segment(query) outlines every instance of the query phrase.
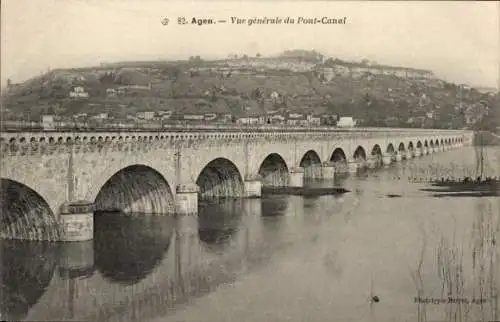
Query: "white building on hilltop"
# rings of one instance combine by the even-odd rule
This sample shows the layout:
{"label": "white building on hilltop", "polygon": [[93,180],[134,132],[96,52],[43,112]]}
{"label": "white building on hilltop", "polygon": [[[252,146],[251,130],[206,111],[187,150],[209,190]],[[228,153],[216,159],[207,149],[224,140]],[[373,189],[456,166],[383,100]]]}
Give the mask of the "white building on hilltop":
{"label": "white building on hilltop", "polygon": [[79,86],[73,88],[73,91],[70,92],[69,95],[71,98],[88,98],[89,96],[89,95],[85,90],[83,87]]}

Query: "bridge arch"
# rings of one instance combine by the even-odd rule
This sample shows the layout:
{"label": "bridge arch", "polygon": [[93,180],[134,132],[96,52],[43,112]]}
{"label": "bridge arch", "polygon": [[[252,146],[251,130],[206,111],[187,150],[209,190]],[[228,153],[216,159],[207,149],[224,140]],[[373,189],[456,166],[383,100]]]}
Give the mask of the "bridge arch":
{"label": "bridge arch", "polygon": [[[371,156],[374,160],[375,162],[375,166],[378,166],[382,164],[382,160],[383,156],[381,147],[377,144],[375,144],[372,149],[371,152]],[[394,149],[393,147],[392,149]]]}
{"label": "bridge arch", "polygon": [[271,153],[264,159],[259,168],[258,174],[262,177],[262,186],[272,186],[276,187],[285,186],[288,184],[289,174],[289,168],[282,156],[276,153]]}
{"label": "bridge arch", "polygon": [[321,178],[322,171],[321,165],[321,161],[320,157],[317,152],[313,150],[308,150],[303,156],[300,162],[299,166],[303,168],[304,168],[304,177],[307,178]]}
{"label": "bridge arch", "polygon": [[57,219],[47,200],[32,188],[20,182],[4,178],[0,178],[1,223],[0,232],[0,238],[13,239],[46,240],[53,241],[58,240],[60,232],[59,231]]}
{"label": "bridge arch", "polygon": [[329,162],[333,162],[335,169],[340,169],[340,171],[344,171],[341,169],[346,169],[348,161],[346,155],[343,150],[342,148],[336,148],[330,157]]}
{"label": "bridge arch", "polygon": [[386,153],[394,154],[396,152],[393,144],[391,143],[389,143],[386,149]]}
{"label": "bridge arch", "polygon": [[241,173],[235,164],[231,161],[225,158],[216,158],[208,163],[200,172],[197,178],[196,184],[200,187],[200,194],[201,198],[235,197],[242,197],[244,193],[244,186]]}
{"label": "bridge arch", "polygon": [[126,213],[142,213],[171,214],[175,213],[175,205],[172,191],[168,182],[161,174],[154,169],[148,166],[140,164],[136,164],[125,167],[114,174],[103,184],[94,200],[96,211],[118,211]]}
{"label": "bridge arch", "polygon": [[367,156],[366,155],[365,149],[361,146],[358,146],[355,150],[353,154],[353,159],[356,161],[362,160],[365,161]]}

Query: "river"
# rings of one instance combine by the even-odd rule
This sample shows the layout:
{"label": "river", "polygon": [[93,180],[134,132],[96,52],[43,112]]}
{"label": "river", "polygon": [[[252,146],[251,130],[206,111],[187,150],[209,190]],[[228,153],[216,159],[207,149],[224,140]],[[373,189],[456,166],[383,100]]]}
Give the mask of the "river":
{"label": "river", "polygon": [[[472,146],[401,162],[379,170],[337,179],[335,183],[352,191],[340,197],[328,196],[309,198],[294,196],[273,196],[247,200],[226,200],[200,203],[199,216],[186,216],[178,218],[108,214],[95,214],[95,239],[87,243],[71,244],[11,241],[2,241],[2,318],[29,321],[184,321],[188,322],[261,321],[487,321],[500,319],[500,199],[496,197],[439,198],[420,190],[427,184],[411,182],[407,179],[451,174],[457,176],[475,171],[476,157]],[[487,168],[491,175],[500,175],[500,148],[487,148]],[[331,186],[334,182],[310,182],[311,185]]]}

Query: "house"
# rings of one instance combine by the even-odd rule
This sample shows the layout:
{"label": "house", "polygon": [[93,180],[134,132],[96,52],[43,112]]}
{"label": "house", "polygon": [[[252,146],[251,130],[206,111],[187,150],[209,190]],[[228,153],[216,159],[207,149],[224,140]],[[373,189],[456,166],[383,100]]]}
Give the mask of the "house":
{"label": "house", "polygon": [[280,95],[280,94],[275,91],[274,91],[270,93],[269,98],[275,101],[279,99]]}
{"label": "house", "polygon": [[232,121],[232,114],[230,113],[222,113],[224,114],[219,114],[219,118],[218,118],[217,122],[224,123],[231,123]]}
{"label": "house", "polygon": [[289,113],[288,118],[289,119],[300,119],[304,117],[303,114],[297,113]]}
{"label": "house", "polygon": [[236,123],[238,124],[245,125],[251,125],[264,124],[264,120],[259,116],[244,116],[246,117],[241,117],[236,119]]}
{"label": "house", "polygon": [[85,90],[84,88],[80,86],[77,86],[73,88],[73,89],[69,94],[70,97],[73,98],[88,98],[89,96],[89,95]]}
{"label": "house", "polygon": [[269,117],[268,118],[266,123],[271,124],[285,124],[286,120],[287,121],[286,117],[283,116],[279,114],[276,114]]}
{"label": "house", "polygon": [[151,111],[146,111],[148,112],[144,112],[144,119],[147,120],[152,120],[155,116],[155,112]]}
{"label": "house", "polygon": [[208,121],[212,121],[216,119],[217,115],[218,114],[212,113],[206,113],[204,116],[204,120]]}
{"label": "house", "polygon": [[315,117],[314,115],[310,114],[306,116],[306,118],[308,125],[317,126],[319,126],[321,122],[321,118],[319,117]]}
{"label": "house", "polygon": [[352,117],[340,117],[337,123],[337,127],[343,127],[345,128],[354,127],[356,123]]}
{"label": "house", "polygon": [[42,125],[45,130],[50,129],[54,129],[55,127],[54,115],[42,115]]}
{"label": "house", "polygon": [[116,90],[112,88],[108,88],[107,90],[106,88],[106,92],[107,96],[113,96],[111,97],[117,96],[117,94]]}
{"label": "house", "polygon": [[95,119],[101,120],[108,119],[108,113],[100,113],[96,115],[92,118]]}
{"label": "house", "polygon": [[184,120],[199,121],[204,120],[205,116],[204,114],[184,114],[183,117]]}

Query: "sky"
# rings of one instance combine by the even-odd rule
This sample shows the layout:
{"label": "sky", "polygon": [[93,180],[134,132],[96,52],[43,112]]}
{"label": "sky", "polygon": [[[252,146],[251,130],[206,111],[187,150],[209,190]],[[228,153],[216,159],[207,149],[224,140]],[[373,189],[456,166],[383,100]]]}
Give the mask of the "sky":
{"label": "sky", "polygon": [[[294,1],[229,1],[101,0],[2,0],[1,23],[1,80],[4,85],[7,78],[20,82],[50,69],[70,67],[96,66],[100,63],[133,60],[154,60],[185,59],[199,54],[202,58],[226,58],[229,53],[254,55],[258,52],[265,56],[276,54],[288,49],[313,49],[329,56],[347,60],[367,59],[383,64],[429,69],[441,78],[458,83],[464,83],[475,86],[500,87],[500,2],[434,2]],[[318,17],[347,18],[345,25],[314,25],[292,24],[268,25],[234,25],[230,23],[202,26],[177,24],[178,16],[219,19],[265,17]],[[160,23],[164,17],[171,21],[165,26]]]}

